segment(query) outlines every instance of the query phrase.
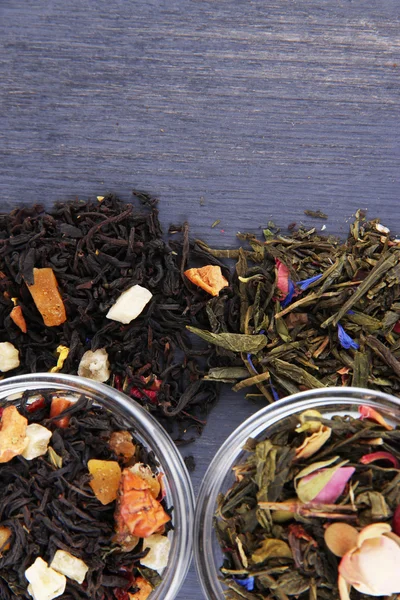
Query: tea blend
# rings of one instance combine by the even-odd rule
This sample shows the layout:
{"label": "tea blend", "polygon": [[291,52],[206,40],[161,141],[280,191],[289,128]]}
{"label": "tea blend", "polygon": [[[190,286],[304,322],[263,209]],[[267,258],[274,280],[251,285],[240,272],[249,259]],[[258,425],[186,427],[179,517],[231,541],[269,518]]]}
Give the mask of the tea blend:
{"label": "tea blend", "polygon": [[[203,380],[205,368],[219,364],[215,348],[198,349],[193,344],[184,326],[207,327],[207,305],[210,295],[197,286],[191,284],[183,274],[187,266],[194,267],[199,259],[202,266],[219,262],[202,250],[194,250],[189,257],[188,226],[184,225],[180,239],[176,239],[174,249],[163,239],[155,200],[138,192],[134,200],[143,206],[123,203],[111,195],[87,202],[79,200],[58,204],[48,213],[39,205],[14,210],[9,214],[0,215],[0,369],[3,377],[49,371],[80,375],[108,383],[138,401],[161,422],[177,443],[189,442],[203,429],[207,412],[217,399],[218,387]],[[224,275],[229,278],[229,270],[224,268]]]}
{"label": "tea blend", "polygon": [[0,455],[0,597],[4,600],[22,600],[61,597],[66,600],[145,600],[161,580],[159,572],[167,565],[170,542],[167,535],[171,528],[171,507],[167,506],[164,496],[163,475],[159,470],[156,457],[136,440],[134,430],[127,428],[123,420],[83,396],[75,403],[48,392],[30,398],[28,393],[14,402],[3,402],[1,408]]}
{"label": "tea blend", "polygon": [[286,395],[314,388],[346,385],[371,388],[400,396],[400,240],[392,239],[389,230],[376,220],[367,221],[359,210],[345,244],[333,237],[321,235],[314,229],[300,229],[285,236],[275,229],[265,229],[263,242],[251,234],[238,234],[239,239],[246,244],[237,249],[215,250],[198,239],[192,249],[204,251],[220,260],[234,259],[236,263],[232,286],[227,291],[222,289],[218,297],[209,301],[206,307],[209,320],[208,328],[201,330],[188,326],[189,330],[217,349],[221,369],[210,368],[205,380],[233,382],[235,392],[250,387],[248,396],[271,402]]}
{"label": "tea blend", "polygon": [[260,441],[249,439],[244,449],[249,453],[246,461],[233,467],[235,482],[227,493],[219,495],[214,525],[225,559],[221,569],[222,579],[226,587],[225,597],[230,600],[297,599],[347,600],[352,586],[351,598],[366,600],[372,596],[397,598],[400,591],[400,576],[398,566],[400,558],[400,447],[400,430],[391,426],[378,412],[368,407],[360,406],[360,418],[337,416],[325,420],[317,410],[310,410],[275,424],[267,438]]}

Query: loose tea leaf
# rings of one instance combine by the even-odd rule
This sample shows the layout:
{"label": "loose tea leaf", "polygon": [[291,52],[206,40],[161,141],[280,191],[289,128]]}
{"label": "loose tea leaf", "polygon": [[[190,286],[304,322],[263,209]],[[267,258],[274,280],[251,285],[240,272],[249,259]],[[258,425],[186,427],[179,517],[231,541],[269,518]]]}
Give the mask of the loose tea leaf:
{"label": "loose tea leaf", "polygon": [[[135,193],[132,204],[125,204],[111,194],[94,201],[75,201],[57,204],[48,213],[39,205],[15,209],[10,214],[0,214],[0,343],[4,352],[0,353],[2,376],[51,371],[73,374],[82,373],[106,382],[139,402],[160,421],[178,443],[190,441],[203,429],[206,415],[219,395],[219,386],[204,379],[205,368],[226,366],[226,360],[221,362],[215,345],[200,350],[192,346],[186,325],[207,329],[209,322],[207,314],[210,295],[188,283],[183,273],[188,264],[212,265],[217,261],[205,250],[196,249],[189,243],[188,226],[169,244],[163,237],[158,218],[157,201],[144,194]],[[126,324],[106,318],[121,296],[132,288],[146,290],[148,303],[141,306],[135,319]],[[99,352],[106,353],[108,362],[100,374],[94,360],[80,369],[81,357],[98,357]],[[132,316],[119,307],[117,317],[128,322]],[[57,321],[48,322],[46,314],[59,310]],[[182,403],[181,398],[190,385],[199,382]],[[229,282],[229,270],[223,267],[224,281]],[[152,388],[154,380],[161,381],[157,389]],[[45,282],[37,281],[45,274]],[[58,348],[64,348],[62,357]]]}
{"label": "loose tea leaf", "polygon": [[187,325],[187,329],[192,333],[197,335],[206,341],[231,351],[240,353],[243,352],[247,352],[256,353],[264,348],[267,343],[267,338],[263,335],[257,335],[253,336],[242,334],[234,334],[226,333],[216,334]]}
{"label": "loose tea leaf", "polygon": [[[199,241],[195,243],[213,256],[237,259],[236,270],[231,283],[232,296],[228,294],[219,299],[219,317],[209,321],[208,332],[203,330],[202,337],[211,343],[217,342],[207,334],[226,336],[230,334],[258,337],[263,334],[267,340],[264,346],[257,349],[243,349],[239,355],[233,343],[228,347],[236,353],[224,356],[224,366],[235,368],[244,365],[249,371],[248,381],[233,382],[236,392],[249,384],[255,385],[269,403],[291,393],[322,387],[348,385],[366,387],[400,396],[400,304],[397,300],[400,294],[400,242],[390,239],[388,231],[383,237],[377,220],[367,221],[359,211],[346,242],[302,228],[286,236],[271,228],[264,242],[259,240],[254,235],[240,234],[239,239],[250,246],[250,250],[245,246],[235,250],[216,250]],[[231,316],[240,311],[240,321]]]}

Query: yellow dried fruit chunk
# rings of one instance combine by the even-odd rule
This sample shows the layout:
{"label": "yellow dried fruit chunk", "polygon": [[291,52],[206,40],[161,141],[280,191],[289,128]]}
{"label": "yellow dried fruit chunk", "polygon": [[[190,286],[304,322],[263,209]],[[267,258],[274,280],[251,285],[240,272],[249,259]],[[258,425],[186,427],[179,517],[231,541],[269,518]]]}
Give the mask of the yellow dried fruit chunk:
{"label": "yellow dried fruit chunk", "polygon": [[142,577],[137,577],[135,583],[140,590],[133,594],[129,592],[129,600],[147,600],[153,590],[152,586],[150,584],[147,580]]}
{"label": "yellow dried fruit chunk", "polygon": [[64,304],[58,288],[57,281],[52,268],[33,268],[34,280],[34,285],[27,285],[36,306],[41,315],[46,326],[56,326],[60,325],[66,321],[66,314]]}
{"label": "yellow dried fruit chunk", "polygon": [[225,287],[229,286],[229,282],[223,277],[221,269],[219,266],[211,265],[207,265],[200,268],[192,268],[185,271],[184,274],[190,281],[213,296],[218,296],[219,292]]}
{"label": "yellow dried fruit chunk", "polygon": [[0,526],[0,558],[2,555],[2,553],[10,549],[10,545],[9,541],[8,541],[12,534],[12,532],[9,528],[4,526]]}
{"label": "yellow dried fruit chunk", "polygon": [[21,455],[28,443],[28,438],[26,435],[27,423],[28,423],[27,419],[20,414],[15,406],[7,406],[3,412],[0,425],[0,463],[4,463],[9,461],[16,456]]}
{"label": "yellow dried fruit chunk", "polygon": [[103,505],[107,505],[116,499],[121,477],[121,469],[117,461],[110,461],[93,459],[88,461],[88,468],[89,472],[92,476],[92,479],[89,483],[96,497]]}

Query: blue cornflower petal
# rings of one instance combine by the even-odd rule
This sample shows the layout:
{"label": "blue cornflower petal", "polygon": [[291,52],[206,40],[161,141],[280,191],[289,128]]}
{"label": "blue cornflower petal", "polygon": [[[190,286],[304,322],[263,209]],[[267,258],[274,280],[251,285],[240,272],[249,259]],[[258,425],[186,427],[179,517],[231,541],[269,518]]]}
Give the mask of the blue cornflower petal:
{"label": "blue cornflower petal", "polygon": [[240,579],[236,577],[233,577],[234,581],[243,587],[248,591],[253,591],[254,589],[254,578],[255,577],[251,576],[245,579]]}
{"label": "blue cornflower petal", "polygon": [[322,277],[322,274],[318,274],[310,278],[303,280],[297,282],[297,287],[298,287],[303,291],[305,291],[309,286],[309,285],[318,280]]}
{"label": "blue cornflower petal", "polygon": [[339,324],[338,325],[338,337],[339,341],[343,348],[347,349],[351,348],[355,349],[359,349],[359,344],[352,339],[345,331],[343,327]]}
{"label": "blue cornflower petal", "polygon": [[288,290],[289,290],[287,295],[281,303],[281,308],[285,308],[289,305],[293,298],[295,291],[295,286],[292,280],[288,279]]}
{"label": "blue cornflower petal", "polygon": [[270,387],[273,397],[275,401],[279,400],[280,398],[277,391],[273,385],[274,384],[270,383]]}
{"label": "blue cornflower petal", "polygon": [[347,314],[352,315],[356,313],[352,310],[348,310],[347,313]]}
{"label": "blue cornflower petal", "polygon": [[257,373],[257,371],[252,361],[251,357],[251,353],[248,353],[247,355],[247,359],[254,372]]}

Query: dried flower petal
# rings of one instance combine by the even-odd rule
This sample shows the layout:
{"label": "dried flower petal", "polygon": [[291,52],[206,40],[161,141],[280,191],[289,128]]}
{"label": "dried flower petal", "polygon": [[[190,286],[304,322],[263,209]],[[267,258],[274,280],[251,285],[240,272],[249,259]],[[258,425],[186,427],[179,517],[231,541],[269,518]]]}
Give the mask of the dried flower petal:
{"label": "dried flower petal", "polygon": [[319,274],[304,280],[299,281],[296,283],[297,287],[303,291],[305,291],[310,285],[316,281],[318,281],[322,276],[322,274]]}
{"label": "dried flower petal", "polygon": [[67,357],[68,357],[69,353],[69,348],[65,346],[61,345],[59,345],[56,350],[57,354],[59,354],[56,366],[50,369],[51,374],[52,373],[59,372],[62,368]]}
{"label": "dried flower petal", "polygon": [[357,540],[357,546],[346,553],[339,564],[339,578],[338,582],[341,599],[345,600],[349,597],[348,585],[352,586],[360,592],[368,595],[379,596],[388,596],[400,592],[400,571],[398,567],[400,560],[400,547],[397,542],[389,537],[391,527],[386,523],[375,523],[364,528],[359,534]]}
{"label": "dried flower petal", "polygon": [[363,464],[369,464],[376,461],[383,460],[388,461],[392,464],[395,469],[400,469],[400,464],[397,458],[393,454],[383,451],[379,452],[371,453],[362,456],[359,462]]}
{"label": "dried flower petal", "polygon": [[46,326],[58,326],[65,322],[67,318],[63,301],[59,291],[56,278],[52,268],[33,268],[34,281],[33,285],[26,284],[29,290],[36,306],[41,315]]}
{"label": "dried flower petal", "polygon": [[338,328],[338,337],[339,341],[343,348],[348,349],[352,348],[356,350],[359,349],[359,344],[354,341],[345,331],[341,324],[339,322],[337,326]]}
{"label": "dried flower petal", "polygon": [[354,467],[343,467],[349,461],[344,461],[330,468],[325,468],[323,465],[327,463],[330,464],[336,459],[319,463],[315,463],[304,469],[296,476],[295,481],[296,491],[299,499],[303,502],[311,502],[333,504],[343,492],[346,484],[355,471]]}
{"label": "dried flower petal", "polygon": [[293,298],[296,294],[296,289],[294,284],[292,280],[289,279],[288,284],[288,293],[285,298],[281,301],[281,308],[285,308],[289,305]]}
{"label": "dried flower petal", "polygon": [[246,578],[243,578],[233,577],[233,580],[239,585],[243,587],[248,591],[253,591],[254,589],[255,580],[254,576],[250,576]]}
{"label": "dried flower petal", "polygon": [[326,442],[330,438],[332,430],[328,427],[324,425],[320,425],[319,431],[315,432],[310,436],[306,437],[302,444],[296,448],[296,455],[297,459],[304,458],[309,458],[319,450]]}
{"label": "dried flower petal", "polygon": [[280,293],[280,298],[286,298],[289,292],[289,270],[287,266],[278,259],[275,260],[276,268],[276,286]]}
{"label": "dried flower petal", "polygon": [[360,415],[360,419],[368,419],[373,421],[383,426],[386,430],[390,431],[393,430],[393,427],[387,423],[387,421],[381,416],[379,412],[372,408],[364,405],[360,405],[358,410]]}
{"label": "dried flower petal", "polygon": [[184,274],[190,281],[213,296],[218,296],[220,291],[225,287],[229,286],[229,283],[222,274],[221,267],[213,265],[207,265],[201,268],[194,268],[186,270]]}
{"label": "dried flower petal", "polygon": [[356,528],[346,523],[338,522],[329,525],[325,531],[324,536],[325,542],[330,551],[338,557],[342,557],[357,545],[358,531]]}

